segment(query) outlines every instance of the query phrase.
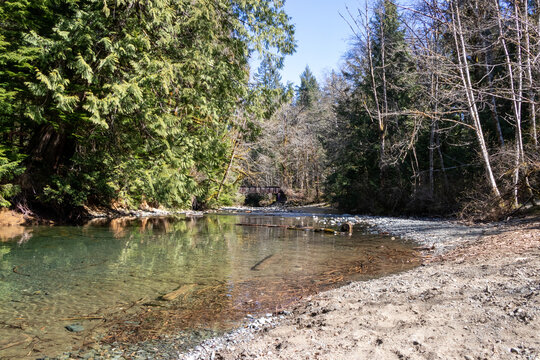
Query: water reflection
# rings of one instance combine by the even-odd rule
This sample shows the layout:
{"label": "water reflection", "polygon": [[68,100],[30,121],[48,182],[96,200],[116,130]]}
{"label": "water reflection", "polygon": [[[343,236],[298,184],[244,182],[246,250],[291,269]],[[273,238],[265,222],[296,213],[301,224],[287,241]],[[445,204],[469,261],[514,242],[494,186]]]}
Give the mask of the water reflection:
{"label": "water reflection", "polygon": [[[417,258],[409,245],[383,237],[355,234],[351,237],[266,227],[240,227],[236,223],[245,222],[312,226],[312,220],[307,217],[298,219],[257,216],[240,217],[215,215],[202,218],[128,218],[94,221],[82,227],[34,227],[32,238],[25,243],[8,242],[0,244],[0,348],[24,335],[33,341],[0,351],[0,356],[24,357],[29,351],[34,358],[40,354],[50,355],[70,348],[82,346],[100,334],[109,340],[128,340],[148,339],[179,328],[208,328],[225,329],[247,313],[274,311],[306,295],[349,280],[366,278],[410,268],[416,264]],[[83,335],[66,332],[64,326],[78,320],[85,328]],[[173,301],[164,301],[159,298],[176,291]],[[89,315],[107,320],[86,319]]]}
{"label": "water reflection", "polygon": [[0,226],[0,243],[2,242],[15,241],[20,244],[28,241],[32,236],[32,230],[20,225],[13,225],[9,226]]}

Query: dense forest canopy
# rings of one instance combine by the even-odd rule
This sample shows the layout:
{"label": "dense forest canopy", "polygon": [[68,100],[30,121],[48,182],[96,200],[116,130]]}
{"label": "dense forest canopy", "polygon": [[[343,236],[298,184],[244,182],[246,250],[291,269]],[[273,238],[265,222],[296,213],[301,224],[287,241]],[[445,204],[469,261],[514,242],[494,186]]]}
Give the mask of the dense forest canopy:
{"label": "dense forest canopy", "polygon": [[[279,74],[284,56],[294,52],[294,28],[283,9],[283,1],[229,0],[7,0],[0,3],[0,206],[37,207],[63,215],[84,205],[137,207],[148,203],[180,208],[196,203],[210,206],[231,201],[237,185],[280,185],[293,200],[310,201],[326,199],[349,211],[383,213],[447,213],[459,210],[468,215],[513,210],[540,197],[540,160],[537,116],[540,67],[540,9],[537,1],[513,0],[417,0],[407,8],[392,0],[378,0],[343,15],[351,27],[352,41],[343,66],[319,81],[307,66],[300,76],[299,86],[283,85]],[[255,55],[262,59],[256,71],[248,66]]]}
{"label": "dense forest canopy", "polygon": [[201,202],[214,202],[218,191],[227,196],[221,188],[233,185],[237,179],[225,173],[237,135],[255,128],[249,125],[266,113],[260,91],[249,83],[249,58],[255,53],[277,68],[282,67],[282,57],[294,51],[293,28],[280,0],[262,2],[253,0],[8,0],[0,2],[0,175],[1,179],[0,206],[28,201],[58,212],[86,204],[109,204],[114,201],[129,207],[152,202],[174,207],[188,207],[195,196]]}

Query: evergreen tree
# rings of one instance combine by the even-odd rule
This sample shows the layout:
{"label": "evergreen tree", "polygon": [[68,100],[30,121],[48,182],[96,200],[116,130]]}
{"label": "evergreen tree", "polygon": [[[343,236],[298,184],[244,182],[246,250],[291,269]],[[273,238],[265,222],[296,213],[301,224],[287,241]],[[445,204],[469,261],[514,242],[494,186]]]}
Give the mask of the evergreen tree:
{"label": "evergreen tree", "polygon": [[38,202],[58,211],[90,202],[106,204],[113,200],[133,207],[144,201],[186,207],[194,195],[204,202],[217,187],[216,180],[229,162],[228,153],[233,141],[229,137],[239,108],[258,117],[262,112],[249,87],[248,58],[256,50],[275,63],[282,63],[282,56],[294,51],[293,30],[283,10],[281,1],[195,1],[151,0],[143,2],[131,0],[113,2],[101,0],[37,1],[18,0],[1,2],[1,46],[8,50],[0,58],[6,66],[0,67],[0,116],[3,146],[11,148],[15,141],[20,154],[25,155],[26,172],[18,181],[27,197],[37,190]]}
{"label": "evergreen tree", "polygon": [[297,90],[297,103],[299,106],[308,107],[312,106],[316,102],[317,102],[320,95],[320,91],[318,83],[315,77],[308,66],[306,66],[305,70],[300,76],[300,84]]}
{"label": "evergreen tree", "polygon": [[260,102],[260,109],[263,110],[263,119],[270,119],[273,113],[278,109],[280,105],[287,101],[290,96],[291,90],[291,84],[284,86],[281,81],[281,75],[279,71],[279,65],[270,60],[272,59],[264,58],[261,62],[257,71],[254,76],[255,83],[254,86],[254,93],[256,93]]}
{"label": "evergreen tree", "polygon": [[[390,0],[381,0],[375,6],[372,17],[366,26],[364,39],[359,39],[348,55],[345,76],[351,89],[349,93],[340,99],[337,106],[337,116],[348,124],[348,128],[342,130],[346,145],[337,152],[330,153],[333,170],[328,178],[327,189],[330,195],[344,208],[377,212],[391,211],[406,202],[408,192],[403,189],[411,173],[404,161],[410,155],[407,141],[414,126],[406,114],[408,109],[414,105],[414,66],[395,3]],[[375,194],[367,198],[365,194]]]}

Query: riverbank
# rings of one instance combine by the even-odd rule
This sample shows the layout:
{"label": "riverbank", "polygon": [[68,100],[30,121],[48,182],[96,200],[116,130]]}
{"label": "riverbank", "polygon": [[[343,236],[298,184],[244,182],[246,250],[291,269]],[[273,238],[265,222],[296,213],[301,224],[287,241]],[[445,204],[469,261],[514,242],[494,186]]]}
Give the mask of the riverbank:
{"label": "riverbank", "polygon": [[408,217],[395,217],[360,215],[339,214],[339,212],[325,204],[317,204],[308,206],[286,207],[268,207],[264,208],[242,207],[228,207],[221,210],[227,213],[269,215],[287,217],[312,216],[320,227],[327,228],[339,229],[343,223],[350,223],[360,229],[354,231],[367,231],[375,233],[389,234],[415,241],[432,255],[440,255],[457,247],[472,243],[484,236],[497,234],[510,223],[499,222],[470,224],[455,219]]}
{"label": "riverbank", "polygon": [[[282,321],[259,327],[256,332],[240,331],[236,335],[210,340],[190,352],[181,355],[181,359],[377,359],[537,359],[540,355],[540,274],[540,221],[530,220],[496,225],[496,233],[475,238],[476,230],[460,244],[454,239],[454,248],[443,254],[428,258],[424,266],[398,275],[353,284],[313,296],[299,304]],[[418,223],[397,219],[387,219],[376,226],[392,231],[392,224],[408,224],[411,230]],[[434,227],[415,228],[420,233],[427,237],[441,233],[441,228]],[[446,230],[452,232],[447,223],[443,223]]]}
{"label": "riverbank", "polygon": [[27,220],[22,214],[16,212],[3,209],[0,209],[0,242],[5,241],[24,236],[26,229],[24,225]]}

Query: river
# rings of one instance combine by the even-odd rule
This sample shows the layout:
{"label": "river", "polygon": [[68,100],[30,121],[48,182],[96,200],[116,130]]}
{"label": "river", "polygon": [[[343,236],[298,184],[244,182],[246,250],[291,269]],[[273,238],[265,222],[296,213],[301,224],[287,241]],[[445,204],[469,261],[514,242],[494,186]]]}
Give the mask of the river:
{"label": "river", "polygon": [[[278,312],[307,295],[352,281],[367,279],[410,269],[420,263],[413,244],[387,236],[373,235],[355,229],[352,235],[326,233],[263,225],[315,226],[312,216],[211,215],[199,217],[157,218],[127,218],[93,221],[83,226],[39,226],[28,228],[26,232],[0,241],[0,359],[36,358],[55,355],[102,341],[140,341],[154,339],[164,334],[201,329],[217,332],[226,331],[238,325],[247,316]],[[241,226],[240,224],[257,224],[262,226]]]}

